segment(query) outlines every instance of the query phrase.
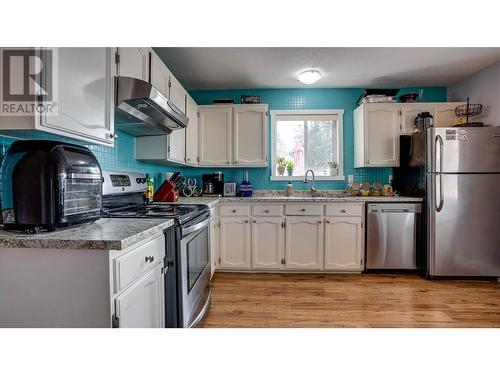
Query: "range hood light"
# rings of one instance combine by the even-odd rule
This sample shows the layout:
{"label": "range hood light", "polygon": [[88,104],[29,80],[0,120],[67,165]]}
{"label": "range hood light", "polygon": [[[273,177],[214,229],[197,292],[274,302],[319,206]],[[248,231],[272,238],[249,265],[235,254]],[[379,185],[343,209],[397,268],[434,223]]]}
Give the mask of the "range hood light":
{"label": "range hood light", "polygon": [[320,72],[318,70],[310,69],[312,70],[308,70],[301,72],[298,76],[298,80],[302,83],[310,85],[316,82],[322,77]]}

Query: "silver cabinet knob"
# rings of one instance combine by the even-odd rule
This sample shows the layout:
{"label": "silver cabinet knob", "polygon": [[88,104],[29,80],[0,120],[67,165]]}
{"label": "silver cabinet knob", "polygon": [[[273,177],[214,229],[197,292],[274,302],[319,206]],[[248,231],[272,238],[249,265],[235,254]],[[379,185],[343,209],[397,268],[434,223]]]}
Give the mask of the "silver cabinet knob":
{"label": "silver cabinet knob", "polygon": [[236,213],[237,212],[236,209],[232,209],[232,213]]}
{"label": "silver cabinet knob", "polygon": [[256,220],[253,220],[253,223],[256,223]]}
{"label": "silver cabinet knob", "polygon": [[154,260],[154,256],[145,256],[145,260],[146,264],[148,262],[153,262]]}
{"label": "silver cabinet knob", "polygon": [[346,213],[347,211],[344,209],[341,210],[342,213]]}
{"label": "silver cabinet knob", "polygon": [[324,221],[328,224],[330,224],[330,221],[328,220]]}
{"label": "silver cabinet knob", "polygon": [[249,223],[249,221],[247,220],[245,220],[245,223]]}
{"label": "silver cabinet knob", "polygon": [[226,164],[230,164],[230,161],[226,161]]}
{"label": "silver cabinet knob", "polygon": [[267,209],[263,211],[266,213],[269,213],[269,210]]}
{"label": "silver cabinet knob", "polygon": [[318,224],[322,224],[322,221],[318,221]]}
{"label": "silver cabinet knob", "polygon": [[299,211],[304,212],[307,210],[304,208],[303,208]]}

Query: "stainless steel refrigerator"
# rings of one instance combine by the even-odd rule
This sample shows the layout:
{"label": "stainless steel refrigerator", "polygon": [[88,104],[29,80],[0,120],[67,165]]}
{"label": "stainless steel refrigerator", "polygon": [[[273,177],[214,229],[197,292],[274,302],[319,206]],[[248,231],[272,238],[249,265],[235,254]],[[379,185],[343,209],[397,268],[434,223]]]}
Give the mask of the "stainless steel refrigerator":
{"label": "stainless steel refrigerator", "polygon": [[475,277],[492,276],[500,277],[500,127],[485,127],[481,128],[429,128],[424,134],[413,136],[410,164],[414,161],[418,162],[418,144],[425,145],[425,156],[420,155],[420,160],[425,161],[426,191],[426,226],[427,275],[431,277],[449,276],[462,277],[471,276]]}

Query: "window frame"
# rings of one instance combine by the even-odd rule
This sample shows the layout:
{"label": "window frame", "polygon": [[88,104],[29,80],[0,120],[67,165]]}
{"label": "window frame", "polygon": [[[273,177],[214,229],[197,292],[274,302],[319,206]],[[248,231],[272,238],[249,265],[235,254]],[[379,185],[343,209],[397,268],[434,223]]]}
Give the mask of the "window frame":
{"label": "window frame", "polygon": [[343,126],[344,109],[323,109],[321,110],[270,110],[271,120],[271,150],[270,181],[286,181],[291,180],[296,181],[300,181],[304,180],[304,176],[278,176],[276,170],[276,162],[277,156],[275,152],[276,150],[276,146],[277,116],[290,115],[296,116],[305,115],[332,115],[337,116],[337,126],[338,152],[339,158],[338,162],[339,166],[339,174],[336,176],[315,176],[315,179],[319,181],[341,181],[345,180],[344,171],[344,151]]}

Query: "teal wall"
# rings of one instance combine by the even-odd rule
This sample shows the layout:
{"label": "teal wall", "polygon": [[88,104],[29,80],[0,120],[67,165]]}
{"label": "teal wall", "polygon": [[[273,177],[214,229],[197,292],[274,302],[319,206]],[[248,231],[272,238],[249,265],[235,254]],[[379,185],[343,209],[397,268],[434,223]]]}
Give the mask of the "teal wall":
{"label": "teal wall", "polygon": [[[391,168],[359,169],[353,169],[353,110],[363,89],[256,89],[254,90],[235,90],[195,91],[190,93],[198,104],[211,104],[213,99],[222,98],[231,98],[238,104],[241,95],[260,95],[263,103],[269,104],[269,110],[300,109],[344,109],[344,175],[354,174],[355,181],[386,182],[392,172]],[[105,146],[89,145],[99,161],[103,169],[131,171],[150,174],[154,177],[157,184],[162,182],[164,172],[179,170],[185,175],[198,177],[203,173],[209,173],[218,168],[179,168],[143,162],[135,160],[134,137],[121,132],[117,132],[118,137],[113,148]],[[269,181],[270,172],[269,168],[249,168],[249,177],[255,189],[282,189],[286,183],[282,181]],[[447,93],[445,88],[424,88],[424,97],[426,101],[446,101]],[[222,168],[226,181],[232,181],[241,182],[244,169],[237,168]],[[317,184],[322,189],[341,189],[345,188],[345,182],[339,181],[322,181]],[[0,136],[0,153],[4,151],[14,140]],[[294,186],[298,189],[308,188],[302,183],[296,182]],[[401,92],[411,92],[417,89],[407,88]]]}
{"label": "teal wall", "polygon": [[[233,90],[193,91],[189,93],[199,105],[212,104],[213,99],[220,99],[224,98],[233,99],[235,103],[240,103],[240,95],[261,95],[261,102],[269,104],[269,110],[329,109],[344,109],[344,174],[346,181],[319,181],[317,184],[320,189],[344,189],[346,184],[348,175],[354,175],[354,180],[358,182],[378,182],[387,183],[393,168],[354,168],[353,119],[353,111],[356,107],[356,103],[364,89],[324,89],[316,88],[314,89],[255,89]],[[286,184],[286,181],[270,181],[270,166],[266,168],[248,168],[249,178],[255,189],[283,189]],[[447,95],[446,88],[436,87],[438,88],[423,88],[423,96],[425,101],[434,101],[439,102],[446,101]],[[215,168],[224,171],[225,180],[238,182],[242,181],[244,168]],[[192,176],[212,172],[214,168],[187,168],[183,171],[185,175]],[[419,88],[405,88],[400,91],[399,95],[410,92],[418,92]],[[293,183],[296,189],[308,189],[307,185],[298,181]]]}

